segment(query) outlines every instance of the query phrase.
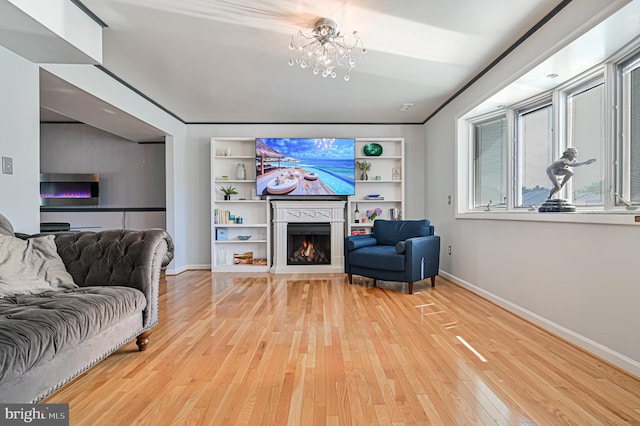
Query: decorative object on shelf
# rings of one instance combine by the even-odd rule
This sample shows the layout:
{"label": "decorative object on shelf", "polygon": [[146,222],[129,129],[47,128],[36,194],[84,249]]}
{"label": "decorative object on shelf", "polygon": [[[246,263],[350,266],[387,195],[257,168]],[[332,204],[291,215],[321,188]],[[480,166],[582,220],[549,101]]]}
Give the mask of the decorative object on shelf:
{"label": "decorative object on shelf", "polygon": [[244,241],[248,240],[253,236],[251,235],[239,235],[236,237],[240,240]]}
{"label": "decorative object on shelf", "polygon": [[382,209],[380,208],[374,208],[376,209],[368,210],[366,211],[366,215],[369,221],[374,221],[377,217],[382,215]]}
{"label": "decorative object on shelf", "polygon": [[392,171],[392,180],[400,180],[401,178],[401,169],[399,168],[393,168]]}
{"label": "decorative object on shelf", "polygon": [[383,153],[383,149],[381,145],[377,143],[370,143],[363,146],[363,152],[365,156],[379,156]]}
{"label": "decorative object on shelf", "polygon": [[400,210],[397,208],[390,208],[390,212],[389,210],[390,216],[390,220],[394,220],[395,221],[400,220]]}
{"label": "decorative object on shelf", "polygon": [[358,207],[358,203],[356,203],[356,205],[354,213],[354,222],[356,223],[360,223],[361,215]]}
{"label": "decorative object on shelf", "polygon": [[237,163],[236,170],[236,179],[239,180],[245,180],[246,178],[246,171],[244,163]]}
{"label": "decorative object on shelf", "polygon": [[378,194],[369,194],[365,196],[365,200],[384,200],[384,197]]}
{"label": "decorative object on shelf", "polygon": [[368,176],[367,172],[371,169],[372,163],[365,160],[362,161],[358,160],[356,162],[357,167],[360,169],[361,173],[360,179],[363,180],[368,180]]}
{"label": "decorative object on shelf", "polygon": [[311,68],[314,75],[320,75],[333,78],[337,76],[336,70],[342,68],[346,70],[344,80],[349,82],[351,70],[356,66],[356,62],[366,51],[356,30],[348,37],[341,35],[338,24],[335,20],[328,18],[320,18],[315,21],[313,29],[310,34],[306,34],[299,30],[292,36],[289,46],[290,54],[289,65],[293,66],[297,64],[302,68]]}
{"label": "decorative object on shelf", "polygon": [[225,266],[227,263],[226,256],[227,258],[227,251],[224,249],[218,249],[217,252],[217,264],[220,266]]}
{"label": "decorative object on shelf", "polygon": [[224,194],[224,198],[225,200],[229,200],[231,199],[231,195],[237,194],[236,188],[230,185],[227,187],[221,186],[220,189]]}
{"label": "decorative object on shelf", "polygon": [[216,231],[216,240],[220,241],[224,241],[228,240],[228,232],[227,228],[217,228]]}
{"label": "decorative object on shelf", "polygon": [[224,156],[228,156],[227,157],[231,156],[231,152],[230,147],[226,147],[224,151]]}
{"label": "decorative object on shelf", "polygon": [[222,177],[221,175],[221,180],[229,180],[229,177],[227,175],[223,175]]}
{"label": "decorative object on shelf", "polygon": [[234,257],[233,262],[235,264],[253,264],[253,253],[251,250],[250,252],[240,253],[234,253]]}
{"label": "decorative object on shelf", "polygon": [[374,180],[378,180],[377,181],[381,180],[381,176],[380,175],[376,175],[374,178]]}

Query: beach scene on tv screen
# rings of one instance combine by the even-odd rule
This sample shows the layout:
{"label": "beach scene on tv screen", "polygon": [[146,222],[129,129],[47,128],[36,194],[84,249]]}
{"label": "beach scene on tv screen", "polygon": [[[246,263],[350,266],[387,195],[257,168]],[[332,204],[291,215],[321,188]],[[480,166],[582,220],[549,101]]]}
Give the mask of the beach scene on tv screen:
{"label": "beach scene on tv screen", "polygon": [[326,138],[258,138],[256,142],[256,179],[257,195],[297,195],[301,196],[316,195],[353,195],[355,187],[354,157],[355,153],[354,139]]}

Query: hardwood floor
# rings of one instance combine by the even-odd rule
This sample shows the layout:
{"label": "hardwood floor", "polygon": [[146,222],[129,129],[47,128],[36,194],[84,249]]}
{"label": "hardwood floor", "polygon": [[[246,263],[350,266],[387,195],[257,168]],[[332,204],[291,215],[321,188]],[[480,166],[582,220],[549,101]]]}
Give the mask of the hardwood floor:
{"label": "hardwood floor", "polygon": [[385,289],[369,287],[367,280],[356,276],[351,286],[343,274],[232,274],[191,271],[164,279],[161,285],[160,321],[145,352],[138,352],[133,341],[48,399],[46,403],[70,403],[71,425],[315,425],[405,425],[470,425],[489,424],[512,425],[597,425],[640,424],[640,380],[558,339],[440,277],[432,289],[429,280],[417,283],[412,296],[398,285]]}

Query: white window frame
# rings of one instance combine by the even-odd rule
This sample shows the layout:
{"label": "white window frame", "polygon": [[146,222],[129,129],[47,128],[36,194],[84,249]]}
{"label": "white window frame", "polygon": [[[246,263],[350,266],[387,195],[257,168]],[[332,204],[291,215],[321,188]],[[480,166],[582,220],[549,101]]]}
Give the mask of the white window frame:
{"label": "white window frame", "polygon": [[[458,116],[456,129],[458,141],[456,146],[458,190],[456,208],[456,218],[549,221],[588,223],[608,223],[628,225],[637,225],[636,220],[640,223],[640,210],[627,210],[625,205],[614,196],[617,191],[628,200],[630,165],[628,134],[629,134],[628,96],[623,90],[625,78],[629,78],[628,70],[640,67],[640,41],[637,40],[600,65],[584,72],[575,78],[549,91],[524,100],[516,105],[502,106],[499,111],[474,117]],[[553,110],[553,152],[558,159],[567,143],[568,120],[567,97],[593,84],[604,80],[604,148],[605,158],[597,160],[605,162],[603,179],[604,183],[604,201],[602,206],[590,206],[578,207],[576,213],[541,213],[529,206],[516,206],[517,177],[518,169],[516,125],[519,110],[540,108],[550,96]],[[507,117],[508,147],[508,156],[511,160],[508,170],[508,201],[505,209],[473,208],[475,183],[472,178],[474,173],[473,154],[473,124],[502,115]],[[461,167],[466,167],[463,173]]]}

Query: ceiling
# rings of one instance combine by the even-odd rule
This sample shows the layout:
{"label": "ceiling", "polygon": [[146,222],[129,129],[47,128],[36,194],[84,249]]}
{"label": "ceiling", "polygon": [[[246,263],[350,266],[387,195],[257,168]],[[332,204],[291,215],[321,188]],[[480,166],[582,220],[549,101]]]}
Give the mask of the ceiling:
{"label": "ceiling", "polygon": [[[421,124],[469,82],[562,2],[558,0],[446,0],[352,0],[300,1],[282,0],[72,0],[83,5],[104,24],[102,68],[185,123],[302,123]],[[98,127],[134,141],[160,140],[164,134],[47,72],[41,71],[41,121],[82,121]],[[358,63],[349,82],[313,75],[310,69],[288,66],[290,38],[299,29],[308,30],[319,16],[337,20],[344,34],[358,31],[368,52]],[[543,75],[526,82],[531,87],[549,87]],[[414,104],[406,112],[400,111],[401,104]],[[0,18],[0,38],[7,21]],[[564,63],[575,63],[570,55]]]}
{"label": "ceiling", "polygon": [[[235,0],[82,0],[82,4],[108,26],[103,31],[103,67],[186,123],[422,123],[441,105],[559,4],[560,0],[486,0],[481,2],[465,0],[357,0],[353,1]],[[351,74],[350,82],[313,75],[311,70],[288,66],[290,36],[299,29],[308,29],[318,17],[329,17],[338,21],[344,34],[358,31],[368,51]],[[415,104],[407,112],[398,111],[403,103]]]}

